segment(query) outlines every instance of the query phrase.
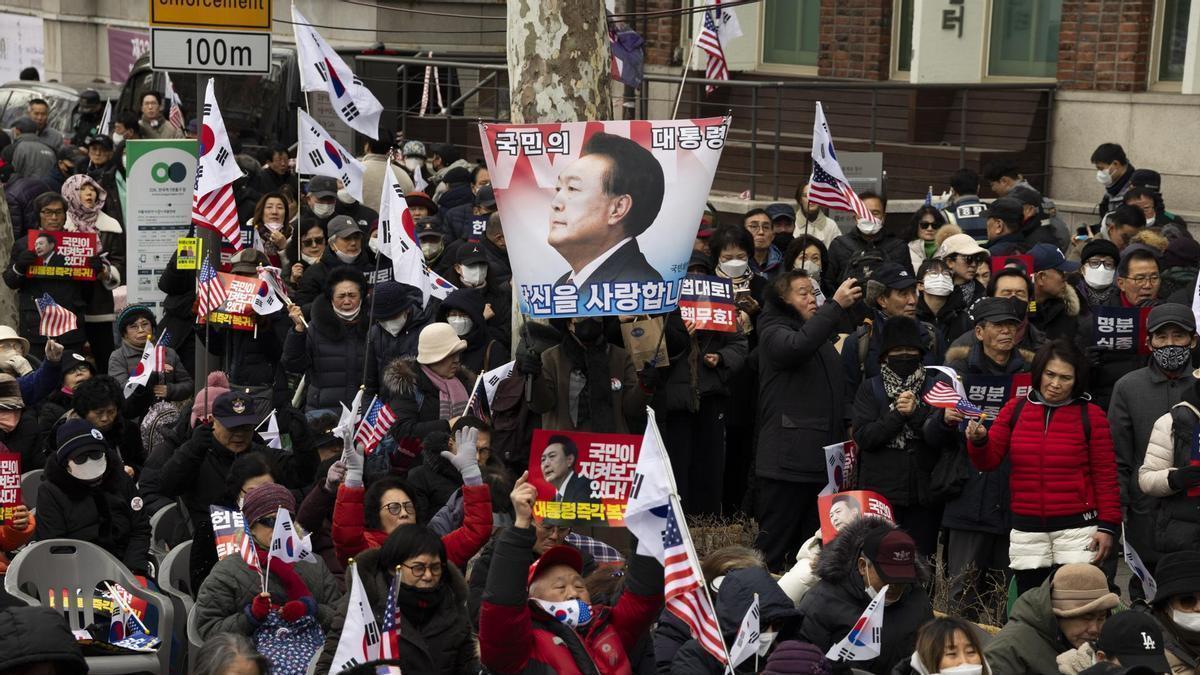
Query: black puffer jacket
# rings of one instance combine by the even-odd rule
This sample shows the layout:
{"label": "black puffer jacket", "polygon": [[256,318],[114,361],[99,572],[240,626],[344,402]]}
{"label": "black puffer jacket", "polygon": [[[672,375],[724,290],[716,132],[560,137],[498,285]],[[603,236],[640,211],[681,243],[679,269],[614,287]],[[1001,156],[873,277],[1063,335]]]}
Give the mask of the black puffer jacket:
{"label": "black puffer jacket", "polygon": [[[339,259],[330,245],[325,251],[320,261],[307,267],[292,298],[295,303],[300,305],[311,318],[311,306],[319,298],[323,297],[330,272],[336,268],[347,265]],[[368,281],[368,286],[372,285],[371,281],[376,268],[376,259],[365,244],[359,255],[348,265],[361,272]],[[385,259],[379,266],[381,271],[391,266]]]}
{"label": "black puffer jacket", "polygon": [[150,528],[148,516],[133,479],[125,473],[116,451],[110,448],[107,453],[107,469],[98,485],[88,486],[70,475],[61,463],[53,459],[46,463],[45,478],[38,491],[36,538],[42,540],[57,538],[81,539],[100,546],[118,558],[130,570],[136,573],[147,573],[148,550],[150,542]]}
{"label": "black puffer jacket", "polygon": [[34,672],[38,664],[53,664],[49,671],[61,675],[85,675],[89,670],[81,650],[71,633],[71,629],[59,611],[46,607],[17,606],[0,609],[0,625],[5,627],[0,633],[0,672]]}
{"label": "black puffer jacket", "polygon": [[[279,367],[283,354],[284,341],[293,326],[285,311],[281,310],[266,316],[256,315],[257,331],[222,329],[214,330],[208,333],[207,346],[211,354],[219,357],[231,384],[237,387],[271,387],[275,389],[286,388],[285,372]],[[199,332],[198,336],[207,335]]]}
{"label": "black puffer jacket", "polygon": [[100,284],[99,281],[87,282],[66,280],[54,278],[25,278],[25,266],[18,270],[16,263],[23,253],[29,252],[27,239],[23,236],[13,244],[11,257],[3,271],[3,279],[6,285],[17,293],[18,307],[18,331],[20,335],[27,337],[31,344],[37,345],[36,354],[41,356],[46,340],[39,329],[41,319],[34,300],[48,293],[57,304],[75,314],[78,328],[56,337],[56,341],[70,348],[78,349],[85,341],[83,313],[91,296],[91,284]]}
{"label": "black puffer jacket", "polygon": [[7,447],[9,451],[20,454],[22,472],[42,468],[47,461],[43,448],[39,443],[39,429],[37,415],[33,409],[26,407],[23,411],[16,427],[11,431],[0,430],[0,443]]}
{"label": "black puffer jacket", "polygon": [[448,434],[441,432],[433,432],[424,438],[421,464],[411,469],[407,477],[407,481],[412,490],[411,498],[416,506],[419,524],[427,524],[430,518],[447,503],[453,493],[463,485],[461,474],[439,452],[448,449]]}
{"label": "black puffer jacket", "polygon": [[[439,431],[449,434],[450,430],[449,421],[440,416],[439,392],[414,358],[400,358],[388,365],[383,375],[383,387],[380,397],[388,402],[397,419],[389,433],[398,441],[407,438],[423,439],[432,432]],[[458,378],[469,394],[475,380],[476,374],[460,367]]]}
{"label": "black puffer jacket", "polygon": [[[857,560],[868,533],[877,528],[895,528],[889,522],[874,517],[864,517],[842,529],[832,542],[823,548],[816,562],[815,569],[820,579],[803,597],[797,606],[803,618],[800,630],[801,639],[811,643],[823,651],[827,651],[845,637],[854,626],[871,599],[865,592],[866,583],[858,571]],[[891,605],[885,605],[880,656],[868,661],[849,662],[849,666],[873,673],[888,673],[897,663],[910,659],[919,627],[933,617],[931,603],[920,583],[909,585],[903,595]],[[918,567],[923,577],[928,578],[928,572],[920,561]]]}
{"label": "black puffer jacket", "polygon": [[283,365],[289,373],[306,375],[306,409],[310,411],[320,409],[338,409],[341,402],[348,404],[355,398],[363,371],[366,332],[365,307],[354,322],[347,322],[338,317],[328,299],[323,294],[312,303],[310,326],[302,333],[297,332],[294,327],[289,330],[284,344]]}
{"label": "black puffer jacket", "polygon": [[379,392],[381,377],[388,365],[397,359],[404,357],[415,358],[418,352],[419,334],[424,327],[433,321],[440,303],[437,298],[431,298],[428,306],[422,308],[422,294],[417,288],[404,284],[405,304],[409,311],[408,318],[403,327],[396,335],[391,335],[377,320],[392,318],[376,316],[369,330],[369,358],[373,367],[367,369],[365,397],[369,399]]}
{"label": "black puffer jacket", "polygon": [[[478,649],[466,608],[467,590],[462,574],[451,564],[447,563],[436,608],[421,626],[401,610],[399,630],[399,660],[403,672],[454,675],[479,673]],[[353,560],[378,626],[382,624],[389,589],[390,571],[382,568],[379,559],[380,549],[372,548],[358,554]],[[325,647],[318,663],[317,672],[329,672],[345,622],[350,596],[348,592],[339,602],[332,626],[327,632]]]}

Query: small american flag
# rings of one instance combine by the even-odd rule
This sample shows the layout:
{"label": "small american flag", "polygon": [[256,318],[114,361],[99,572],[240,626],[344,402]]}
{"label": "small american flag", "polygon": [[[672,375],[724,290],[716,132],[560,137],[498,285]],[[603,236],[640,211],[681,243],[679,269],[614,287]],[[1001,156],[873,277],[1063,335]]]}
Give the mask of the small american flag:
{"label": "small american flag", "polygon": [[692,563],[672,501],[666,505],[666,528],[663,534],[664,556],[664,592],[666,608],[687,624],[703,648],[721,663],[727,663],[723,641],[714,610],[706,594],[702,579],[695,572],[697,566]]}
{"label": "small american flag", "polygon": [[953,386],[939,379],[923,397],[926,403],[934,407],[948,409],[955,409],[966,417],[974,419],[979,417],[984,413],[980,407],[962,398]]}
{"label": "small american flag", "polygon": [[198,297],[199,301],[197,311],[198,317],[206,317],[208,313],[220,307],[227,297],[226,291],[218,275],[207,256],[202,264],[198,279]]}
{"label": "small american flag", "polygon": [[382,639],[379,658],[382,660],[399,658],[399,636],[400,628],[397,620],[398,608],[396,604],[397,586],[400,576],[398,571],[393,576],[389,586],[388,597],[384,612],[384,617],[381,627]]}
{"label": "small american flag", "polygon": [[245,563],[255,570],[261,570],[261,566],[258,558],[258,554],[253,540],[250,534],[249,528],[250,524],[246,522],[243,515],[243,532],[240,545],[240,554]]}
{"label": "small american flag", "polygon": [[35,301],[40,317],[40,324],[39,329],[42,336],[49,337],[56,337],[73,330],[77,330],[77,319],[74,313],[59,305],[46,293]]}
{"label": "small american flag", "polygon": [[395,415],[388,405],[384,403],[376,396],[373,400],[358,429],[354,441],[363,445],[365,453],[369,456],[396,420]]}
{"label": "small american flag", "polygon": [[[729,80],[729,72],[720,37],[718,20],[721,12],[719,8],[711,10],[706,10],[703,15],[702,27],[696,42],[697,47],[707,55],[706,78],[714,80]],[[711,93],[716,88],[710,85],[706,87],[706,93]]]}
{"label": "small american flag", "polygon": [[170,109],[168,115],[168,121],[178,129],[183,130],[185,124],[182,109],[182,102],[174,88],[169,75],[164,72],[166,78],[165,85],[164,97],[170,105]]}
{"label": "small american flag", "polygon": [[838,161],[831,132],[826,120],[821,103],[817,101],[815,107],[812,153],[812,173],[810,179],[809,202],[839,210],[853,212],[858,220],[863,221],[877,222],[876,217],[869,210],[850,185]]}
{"label": "small american flag", "polygon": [[241,250],[243,247],[232,183],[221,186],[203,196],[193,193],[192,221],[197,225],[217,232],[237,250]]}

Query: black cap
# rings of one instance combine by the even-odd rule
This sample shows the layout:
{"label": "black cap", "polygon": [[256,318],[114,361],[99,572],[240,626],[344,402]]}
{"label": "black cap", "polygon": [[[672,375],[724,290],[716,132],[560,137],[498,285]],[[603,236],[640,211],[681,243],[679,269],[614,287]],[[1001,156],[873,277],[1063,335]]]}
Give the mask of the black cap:
{"label": "black cap", "polygon": [[1004,197],[995,200],[990,204],[984,215],[985,218],[998,218],[1006,223],[1017,224],[1023,221],[1024,217],[1023,209],[1024,203],[1017,199],[1012,197]]}
{"label": "black cap", "polygon": [[337,193],[337,180],[328,176],[315,176],[308,182],[308,194],[312,195],[318,198],[323,198],[336,197]]}
{"label": "black cap", "polygon": [[111,136],[103,135],[96,135],[88,138],[85,143],[86,147],[99,146],[107,150],[114,150],[114,144]]}
{"label": "black cap", "polygon": [[1165,600],[1176,595],[1182,595],[1200,592],[1200,551],[1185,550],[1168,553],[1162,556],[1155,568],[1154,576],[1157,586],[1155,601]]}
{"label": "black cap", "polygon": [[1020,322],[1021,318],[1016,312],[1014,304],[1007,298],[986,297],[981,299],[972,305],[969,311],[976,326],[985,321],[992,323],[999,323],[1008,321],[1015,322]]}
{"label": "black cap", "polygon": [[56,442],[57,446],[56,457],[59,463],[64,465],[73,457],[77,455],[97,451],[101,453],[107,453],[108,445],[102,432],[86,420],[76,418],[65,421],[58,429],[56,433]]}
{"label": "black cap", "polygon": [[80,94],[80,99],[82,102],[95,103],[100,103],[100,95],[95,89],[85,89]]}
{"label": "black cap", "polygon": [[1120,260],[1120,249],[1111,241],[1106,239],[1094,238],[1084,245],[1080,257],[1082,263],[1091,257],[1096,256],[1107,256],[1112,258],[1114,264]]}
{"label": "black cap", "polygon": [[94,364],[86,359],[82,353],[72,350],[65,350],[60,359],[60,366],[61,372],[65,374],[82,367],[88,369],[94,375],[98,374]]}
{"label": "black cap", "polygon": [[1034,206],[1041,210],[1043,200],[1042,195],[1035,189],[1026,185],[1017,185],[1009,192],[1007,196],[1019,201],[1024,205]]}
{"label": "black cap", "polygon": [[902,530],[888,527],[876,527],[869,531],[862,544],[862,554],[870,562],[881,579],[887,583],[913,583],[919,580],[916,564],[917,560],[916,546],[912,537]]}
{"label": "black cap", "polygon": [[445,238],[445,234],[440,226],[440,221],[435,217],[425,217],[417,220],[416,225],[416,233],[418,241],[424,237],[436,236],[443,239]]}
{"label": "black cap", "polygon": [[224,427],[229,428],[241,426],[253,426],[259,422],[259,417],[255,410],[254,400],[246,393],[239,391],[231,391],[218,396],[212,407],[213,415]]}
{"label": "black cap", "polygon": [[58,150],[57,159],[61,161],[69,161],[74,164],[78,164],[87,161],[88,158],[86,152],[75,146],[65,146]]}
{"label": "black cap", "polygon": [[892,262],[885,262],[877,267],[871,275],[871,280],[878,282],[893,290],[907,289],[916,285],[919,281],[912,272],[900,264]]}
{"label": "black cap", "polygon": [[456,263],[466,265],[482,262],[487,263],[487,257],[478,244],[466,244],[458,248],[456,259]]}
{"label": "black cap", "polygon": [[471,180],[471,175],[469,170],[460,166],[448,170],[443,176],[442,181],[449,185],[464,183],[469,183]]}
{"label": "black cap", "polygon": [[1135,188],[1142,187],[1157,192],[1161,192],[1161,175],[1157,171],[1150,169],[1136,169],[1130,176],[1130,186]]}
{"label": "black cap", "polygon": [[487,185],[482,187],[475,193],[474,204],[485,208],[492,209],[496,207],[496,201],[493,189],[491,185]]}
{"label": "black cap", "polygon": [[1075,272],[1080,266],[1078,262],[1068,261],[1060,250],[1055,245],[1043,242],[1032,247],[1028,253],[1033,258],[1034,271],[1041,271],[1049,269],[1054,269],[1066,273]]}
{"label": "black cap", "polygon": [[1106,657],[1118,659],[1123,667],[1138,666],[1145,666],[1157,673],[1170,673],[1171,669],[1165,656],[1162,630],[1157,621],[1149,614],[1137,611],[1124,611],[1115,614],[1107,619],[1101,629],[1099,637],[1095,645],[1096,651],[1103,651]]}
{"label": "black cap", "polygon": [[916,349],[922,354],[927,351],[923,341],[921,328],[915,319],[903,315],[899,315],[887,319],[884,323],[882,330],[882,342],[880,352],[881,362],[892,349],[900,347],[910,347]]}
{"label": "black cap", "polygon": [[784,203],[774,203],[769,205],[765,209],[766,213],[773,222],[780,218],[787,218],[793,221],[797,220],[795,210],[791,205]]}
{"label": "black cap", "polygon": [[1178,326],[1191,333],[1195,333],[1196,329],[1195,317],[1190,307],[1179,303],[1165,303],[1153,308],[1150,312],[1147,319],[1147,332],[1154,332],[1165,326],[1173,324]]}

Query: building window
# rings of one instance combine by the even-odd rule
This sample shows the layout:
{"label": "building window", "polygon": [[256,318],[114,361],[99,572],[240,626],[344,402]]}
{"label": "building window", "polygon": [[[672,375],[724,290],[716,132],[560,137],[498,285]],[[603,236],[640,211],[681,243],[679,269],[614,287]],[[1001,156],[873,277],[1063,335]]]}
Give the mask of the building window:
{"label": "building window", "polygon": [[1055,77],[1061,20],[1062,0],[994,0],[992,8],[988,72],[991,76]]}
{"label": "building window", "polygon": [[1168,82],[1181,82],[1183,78],[1184,63],[1188,32],[1188,22],[1191,0],[1165,0],[1164,6],[1158,74],[1158,80]]}
{"label": "building window", "polygon": [[819,32],[820,0],[770,0],[764,4],[763,21],[763,42],[762,61],[766,64],[778,64],[796,66],[817,66],[820,46]]}
{"label": "building window", "polygon": [[897,44],[896,59],[896,72],[907,72],[911,71],[912,49],[913,45],[912,41],[914,14],[914,0],[899,0],[899,10],[898,33],[896,37]]}

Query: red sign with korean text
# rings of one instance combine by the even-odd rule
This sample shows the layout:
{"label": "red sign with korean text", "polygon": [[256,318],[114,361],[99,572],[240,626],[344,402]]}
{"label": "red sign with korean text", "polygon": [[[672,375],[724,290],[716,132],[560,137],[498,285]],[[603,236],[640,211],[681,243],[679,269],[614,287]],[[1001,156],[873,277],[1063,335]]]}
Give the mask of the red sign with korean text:
{"label": "red sign with korean text", "polygon": [[570,526],[622,526],[643,436],[635,435],[556,431],[539,429],[534,432],[529,463],[529,481],[539,490],[534,509],[534,518]]}
{"label": "red sign with korean text", "polygon": [[8,523],[12,521],[14,509],[22,504],[20,453],[2,452],[0,456],[0,523]]}
{"label": "red sign with korean text", "polygon": [[832,541],[840,530],[864,515],[881,517],[895,523],[891,505],[883,496],[872,491],[849,491],[825,495],[818,497],[818,506],[821,529],[822,543],[827,544]]}
{"label": "red sign with korean text", "polygon": [[91,281],[96,280],[96,271],[93,267],[93,259],[99,252],[98,236],[94,233],[30,230],[27,234],[27,250],[34,252],[37,256],[37,260],[26,269],[26,278],[59,278],[68,280]]}

